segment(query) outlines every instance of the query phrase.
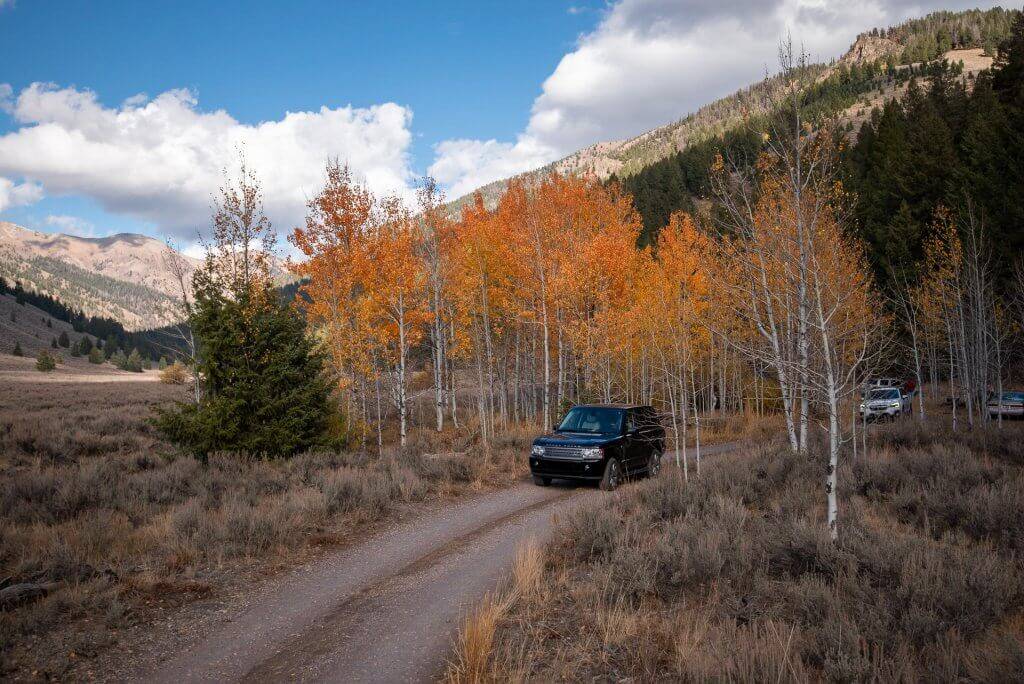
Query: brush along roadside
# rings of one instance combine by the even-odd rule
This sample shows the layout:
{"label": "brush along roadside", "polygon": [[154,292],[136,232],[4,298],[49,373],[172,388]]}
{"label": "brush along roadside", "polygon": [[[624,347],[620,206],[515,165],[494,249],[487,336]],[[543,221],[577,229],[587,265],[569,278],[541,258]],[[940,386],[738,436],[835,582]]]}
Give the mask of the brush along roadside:
{"label": "brush along roadside", "polygon": [[668,472],[576,511],[556,531],[542,553],[543,579],[531,592],[513,588],[490,598],[467,622],[448,671],[449,682],[626,679],[637,681],[732,679],[742,680],[903,679],[1006,681],[1024,677],[1024,577],[1020,559],[1024,544],[1024,478],[1020,467],[1021,433],[953,438],[935,427],[897,425],[877,430],[871,457],[841,467],[841,540],[831,544],[824,522],[823,467],[818,460],[793,456],[776,444],[716,457],[714,466],[688,484]]}

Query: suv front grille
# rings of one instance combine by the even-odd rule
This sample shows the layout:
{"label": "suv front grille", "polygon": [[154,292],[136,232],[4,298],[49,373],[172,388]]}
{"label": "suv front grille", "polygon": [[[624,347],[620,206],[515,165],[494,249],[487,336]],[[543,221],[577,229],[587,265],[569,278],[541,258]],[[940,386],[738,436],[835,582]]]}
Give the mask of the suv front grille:
{"label": "suv front grille", "polygon": [[544,446],[544,458],[567,460],[582,460],[582,447],[572,446]]}

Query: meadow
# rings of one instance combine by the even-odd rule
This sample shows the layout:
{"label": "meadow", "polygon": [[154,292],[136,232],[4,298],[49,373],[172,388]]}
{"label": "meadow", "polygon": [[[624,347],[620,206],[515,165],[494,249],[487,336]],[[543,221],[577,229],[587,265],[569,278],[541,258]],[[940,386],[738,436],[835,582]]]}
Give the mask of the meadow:
{"label": "meadow", "polygon": [[435,433],[412,431],[407,449],[355,449],[343,452],[307,452],[290,459],[267,460],[240,454],[214,454],[204,461],[183,454],[161,439],[149,422],[155,407],[187,398],[188,388],[156,382],[153,373],[133,374],[110,370],[104,375],[83,365],[83,377],[66,368],[45,376],[28,367],[31,360],[8,357],[0,373],[0,590],[26,583],[40,588],[36,594],[0,610],[0,679],[62,678],[80,675],[84,663],[120,644],[129,628],[152,623],[176,608],[263,573],[278,572],[328,548],[346,544],[374,527],[414,510],[416,504],[508,484],[523,477],[522,449],[528,434],[522,431],[507,432],[493,441],[490,457],[484,458],[470,430]]}
{"label": "meadow", "polygon": [[1024,424],[1007,422],[1002,428],[955,434],[943,426],[908,420],[874,429],[868,458],[849,459],[840,467],[840,541],[831,542],[825,523],[822,461],[793,455],[778,441],[714,458],[701,477],[686,483],[673,470],[597,502],[564,521],[547,546],[524,548],[507,584],[468,616],[448,673],[451,681],[852,681],[1020,681],[1024,674]]}

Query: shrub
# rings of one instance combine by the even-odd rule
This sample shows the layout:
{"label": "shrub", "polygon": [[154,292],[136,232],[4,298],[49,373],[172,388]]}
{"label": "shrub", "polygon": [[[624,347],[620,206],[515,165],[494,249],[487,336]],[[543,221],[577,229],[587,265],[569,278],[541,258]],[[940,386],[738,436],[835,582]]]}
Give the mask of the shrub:
{"label": "shrub", "polygon": [[277,296],[269,281],[229,297],[210,275],[197,271],[195,311],[191,324],[204,349],[198,365],[206,387],[200,405],[180,403],[172,410],[160,409],[155,422],[160,431],[171,441],[200,456],[217,451],[234,451],[285,457],[326,442],[329,388],[323,374],[324,358],[309,339],[301,315]]}
{"label": "shrub", "polygon": [[143,368],[143,358],[137,349],[133,349],[130,355],[125,359],[125,363],[122,369],[132,372],[142,372]]}
{"label": "shrub", "polygon": [[23,357],[24,353],[19,342],[16,341],[16,343],[12,352],[13,356]]}
{"label": "shrub", "polygon": [[88,359],[90,363],[95,364],[100,364],[104,363],[105,359],[104,355],[102,351],[99,347],[92,347],[88,354]]}
{"label": "shrub", "polygon": [[1022,431],[1006,428],[1003,436],[974,435],[952,438],[943,430],[900,428],[899,434],[880,437],[889,446],[855,462],[843,464],[840,541],[833,543],[824,524],[821,462],[772,449],[716,457],[702,475],[687,482],[669,469],[659,477],[573,511],[552,536],[545,583],[538,597],[515,597],[509,612],[494,629],[494,647],[483,658],[482,680],[601,680],[609,674],[634,681],[675,681],[791,679],[797,681],[1017,681],[1024,670],[1024,648],[1019,640],[1024,588],[1018,560],[1024,547],[1024,476],[1019,466],[991,460],[986,445],[1002,454],[1012,454]]}
{"label": "shrub", "polygon": [[183,364],[176,362],[170,366],[166,366],[159,372],[160,381],[166,384],[179,385],[184,384],[189,380],[189,375],[188,371]]}
{"label": "shrub", "polygon": [[117,349],[109,358],[110,363],[119,369],[123,370],[127,370],[128,358],[121,349]]}
{"label": "shrub", "polygon": [[52,336],[51,341],[51,348],[56,349],[58,348],[58,343],[56,338]]}
{"label": "shrub", "polygon": [[80,357],[81,355],[80,347],[77,341],[71,345],[70,352],[71,357]]}
{"label": "shrub", "polygon": [[57,340],[59,345],[64,348],[68,348],[70,345],[70,340],[68,335],[66,331],[62,331],[60,335]]}
{"label": "shrub", "polygon": [[54,370],[56,366],[56,361],[55,357],[45,350],[40,352],[37,358],[36,365],[36,369],[42,372],[49,372]]}

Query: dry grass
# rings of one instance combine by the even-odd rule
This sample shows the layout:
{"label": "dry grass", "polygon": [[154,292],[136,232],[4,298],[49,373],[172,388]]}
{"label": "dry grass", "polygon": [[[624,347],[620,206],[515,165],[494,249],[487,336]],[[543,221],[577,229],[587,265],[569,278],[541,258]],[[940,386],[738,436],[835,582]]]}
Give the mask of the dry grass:
{"label": "dry grass", "polygon": [[512,591],[489,602],[510,607],[497,615],[485,668],[481,669],[481,643],[474,644],[472,678],[453,667],[448,674],[453,681],[709,681],[929,680],[1020,681],[1024,675],[1024,577],[1020,561],[1024,538],[1024,477],[1019,458],[1024,445],[1024,424],[1007,425],[1002,434],[955,436],[906,422],[877,429],[871,458],[843,466],[841,477],[841,540],[831,544],[824,526],[823,468],[818,462],[794,457],[778,444],[721,457],[700,479],[687,485],[671,473],[595,503],[566,520],[544,552],[544,575],[534,591],[524,594]]}
{"label": "dry grass", "polygon": [[413,431],[407,450],[305,453],[290,460],[268,461],[227,454],[211,456],[206,463],[178,453],[147,424],[154,406],[184,397],[188,388],[154,382],[6,383],[0,377],[0,586],[25,582],[57,582],[61,588],[40,600],[0,614],[0,678],[66,677],[78,663],[111,646],[118,631],[147,621],[235,580],[241,570],[282,567],[306,557],[319,546],[345,543],[372,526],[400,514],[414,503],[507,484],[524,477],[527,430],[511,431],[485,454],[469,432]]}
{"label": "dry grass", "polygon": [[[771,414],[759,415],[753,412],[743,413],[730,413],[703,418],[701,428],[701,442],[708,445],[736,441],[744,441],[754,443],[765,443],[784,430],[784,421],[780,414]],[[695,444],[695,432],[691,424],[688,431],[687,442],[689,446]]]}
{"label": "dry grass", "polygon": [[[530,539],[519,548],[508,581],[494,593],[489,593],[464,619],[460,627],[454,658],[449,662],[445,675],[445,682],[474,684],[491,680],[488,667],[498,624],[517,601],[529,601],[539,594],[544,568],[543,551],[535,539]],[[503,673],[506,681],[522,681],[522,672],[518,671]]]}

